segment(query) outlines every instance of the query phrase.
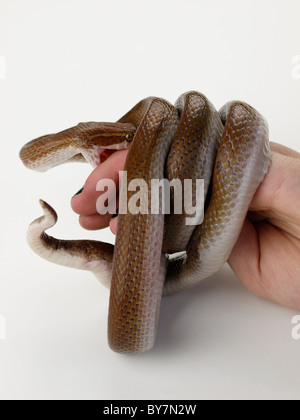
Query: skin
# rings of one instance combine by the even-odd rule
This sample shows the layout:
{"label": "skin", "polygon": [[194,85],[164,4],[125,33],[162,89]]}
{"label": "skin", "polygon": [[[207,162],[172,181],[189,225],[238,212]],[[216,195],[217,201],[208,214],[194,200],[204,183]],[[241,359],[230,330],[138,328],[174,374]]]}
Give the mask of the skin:
{"label": "skin", "polygon": [[[276,143],[271,143],[272,163],[269,171],[256,193],[250,206],[248,215],[239,238],[230,256],[228,262],[232,269],[243,284],[253,293],[263,298],[300,311],[300,176],[300,154],[290,149]],[[73,211],[80,215],[79,220],[81,227],[90,230],[96,230],[109,226],[112,232],[116,234],[117,220],[110,215],[98,215],[96,208],[96,201],[101,193],[96,191],[96,185],[99,179],[108,178],[114,180],[118,185],[118,172],[123,170],[127,154],[126,149],[114,153],[101,165],[94,170],[88,178],[82,193],[73,197],[71,203]]]}

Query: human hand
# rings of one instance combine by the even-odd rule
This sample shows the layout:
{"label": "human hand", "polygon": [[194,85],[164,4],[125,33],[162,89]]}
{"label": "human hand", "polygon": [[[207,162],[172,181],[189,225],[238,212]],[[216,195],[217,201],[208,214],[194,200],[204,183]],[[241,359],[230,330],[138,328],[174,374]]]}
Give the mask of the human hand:
{"label": "human hand", "polygon": [[[300,309],[300,154],[276,143],[271,143],[272,157],[272,163],[268,173],[255,195],[251,204],[248,215],[239,238],[230,256],[228,262],[237,276],[248,289],[257,295],[264,298],[295,309]],[[127,154],[126,149],[114,153],[101,165],[94,170],[88,178],[82,193],[73,197],[71,205],[74,211],[80,215],[79,222],[83,228],[91,230],[100,229],[108,226],[115,235],[117,227],[117,218],[112,218],[111,214],[103,215],[98,214],[96,207],[96,202],[101,193],[95,189],[99,179],[108,178],[114,180],[118,185],[118,174],[124,167]]]}
{"label": "human hand", "polygon": [[249,212],[241,233],[228,261],[229,264],[237,276],[248,289],[257,295],[264,298],[294,309],[300,309],[300,154],[277,143],[271,143],[272,161],[269,171],[256,193],[250,206]]}

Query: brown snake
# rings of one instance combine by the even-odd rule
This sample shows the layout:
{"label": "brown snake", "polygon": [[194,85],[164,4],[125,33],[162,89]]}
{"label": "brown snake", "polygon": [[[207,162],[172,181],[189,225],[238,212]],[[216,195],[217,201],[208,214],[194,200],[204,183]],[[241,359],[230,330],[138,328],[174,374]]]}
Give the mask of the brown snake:
{"label": "brown snake", "polygon": [[[218,113],[204,95],[195,92],[188,92],[180,97],[174,106],[160,98],[148,98],[140,102],[116,123],[83,123],[62,132],[41,137],[26,144],[20,152],[21,159],[27,167],[38,170],[44,170],[69,160],[86,160],[96,167],[101,161],[101,155],[105,149],[115,149],[130,148],[126,162],[127,180],[144,179],[149,185],[152,179],[161,179],[165,177],[169,180],[203,179],[206,199],[204,222],[197,226],[186,226],[185,221],[186,214],[174,214],[172,207],[171,214],[164,216],[160,210],[159,214],[151,214],[151,188],[148,193],[148,214],[119,214],[115,247],[101,242],[85,240],[72,241],[58,240],[47,235],[44,231],[55,224],[57,217],[55,212],[49,205],[41,201],[45,214],[31,224],[28,231],[28,241],[33,250],[46,259],[64,265],[92,271],[111,289],[108,322],[108,338],[110,347],[117,352],[141,352],[149,350],[154,345],[162,294],[170,294],[192,286],[219,270],[227,260],[242,228],[250,203],[270,164],[270,156],[267,124],[257,111],[245,103],[235,102],[227,103]],[[172,254],[185,250],[185,255],[173,258]],[[128,191],[128,201],[134,195],[134,191]]]}

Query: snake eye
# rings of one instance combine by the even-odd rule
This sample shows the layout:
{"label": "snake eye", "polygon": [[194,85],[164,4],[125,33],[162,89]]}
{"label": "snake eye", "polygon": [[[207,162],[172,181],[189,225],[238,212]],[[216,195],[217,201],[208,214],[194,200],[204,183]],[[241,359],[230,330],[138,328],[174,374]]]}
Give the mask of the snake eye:
{"label": "snake eye", "polygon": [[131,133],[127,133],[125,136],[126,140],[129,142],[131,142],[133,139],[133,134]]}

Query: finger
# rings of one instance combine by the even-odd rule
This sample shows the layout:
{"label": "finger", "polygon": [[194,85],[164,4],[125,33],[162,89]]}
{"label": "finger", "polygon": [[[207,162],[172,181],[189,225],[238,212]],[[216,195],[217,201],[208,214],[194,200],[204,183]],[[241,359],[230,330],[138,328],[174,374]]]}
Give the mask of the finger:
{"label": "finger", "polygon": [[300,159],[300,153],[296,151],[278,143],[274,142],[270,142],[271,151],[277,152],[277,153],[294,158],[296,158]]}
{"label": "finger", "polygon": [[117,231],[117,229],[118,217],[114,217],[116,218],[111,218],[109,224],[110,229],[112,233],[116,235]]}
{"label": "finger", "polygon": [[[97,209],[97,200],[103,192],[95,190],[99,180],[106,179],[112,180],[118,188],[119,176],[119,171],[123,171],[128,151],[129,150],[122,150],[114,153],[104,162],[100,165],[91,173],[86,182],[83,191],[77,195],[74,196],[71,201],[71,206],[74,212],[82,216],[89,216],[98,214]],[[86,220],[82,219],[84,225]],[[94,220],[101,220],[99,218]]]}
{"label": "finger", "polygon": [[82,228],[86,229],[87,230],[95,230],[102,229],[109,226],[109,225],[112,215],[110,214],[101,215],[97,213],[98,214],[86,215],[88,216],[81,215],[79,218],[79,222]]}
{"label": "finger", "polygon": [[258,236],[257,232],[253,224],[247,219],[246,219],[238,240],[235,245],[228,260],[230,266],[237,276],[245,285],[249,290],[259,296],[264,296],[264,289],[259,280],[260,276],[259,270],[260,250]]}
{"label": "finger", "polygon": [[110,209],[114,211],[113,212],[113,213],[109,211],[107,213],[103,214],[95,213],[97,214],[87,215],[80,215],[79,220],[80,225],[85,229],[90,230],[96,230],[105,228],[109,226],[111,219],[115,218],[116,216],[115,210],[117,211],[119,203],[117,198],[116,207],[116,209]]}

